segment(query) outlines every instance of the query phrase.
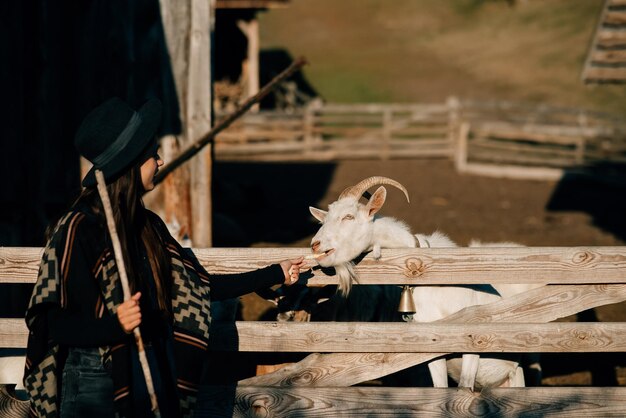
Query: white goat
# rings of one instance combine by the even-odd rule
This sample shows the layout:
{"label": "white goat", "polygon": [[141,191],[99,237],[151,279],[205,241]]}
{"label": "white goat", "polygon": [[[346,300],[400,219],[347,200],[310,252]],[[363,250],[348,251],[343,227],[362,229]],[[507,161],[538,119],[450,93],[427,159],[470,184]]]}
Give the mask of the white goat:
{"label": "white goat", "polygon": [[[399,183],[386,177],[370,177],[343,191],[337,201],[330,204],[328,212],[310,206],[310,213],[323,224],[312,239],[311,247],[321,267],[335,267],[339,281],[339,291],[347,296],[350,291],[353,278],[357,282],[353,260],[365,252],[372,251],[375,259],[381,258],[381,248],[456,247],[455,243],[442,233],[436,232],[430,235],[413,234],[405,223],[393,218],[375,216],[386,200],[386,189],[381,186],[371,196],[366,204],[359,203],[361,195],[368,196],[367,189],[375,185],[386,184],[400,188],[409,201],[408,191]],[[412,293],[417,311],[413,318],[413,322],[429,322],[444,318],[466,307],[494,302],[504,297],[523,292],[540,285],[502,285],[495,286],[414,286]],[[493,387],[505,384],[512,386],[524,386],[523,374],[517,362],[497,359],[479,359],[479,355],[463,355],[463,368],[460,359],[438,359],[428,364],[435,387],[447,387],[447,374],[462,386],[471,387]],[[483,244],[474,243],[475,247]],[[517,244],[502,244],[508,246]],[[484,244],[494,246],[498,244]]]}

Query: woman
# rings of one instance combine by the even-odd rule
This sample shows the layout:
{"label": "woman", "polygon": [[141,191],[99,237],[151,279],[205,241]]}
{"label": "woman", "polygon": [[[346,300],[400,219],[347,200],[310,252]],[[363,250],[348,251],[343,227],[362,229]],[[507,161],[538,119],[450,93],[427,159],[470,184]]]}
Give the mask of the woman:
{"label": "woman", "polygon": [[[38,277],[26,316],[30,331],[24,382],[30,396],[32,415],[71,417],[145,416],[150,414],[150,402],[132,334],[134,327],[140,327],[161,413],[165,417],[192,414],[196,399],[196,394],[207,356],[210,320],[210,301],[230,298],[281,283],[289,285],[297,281],[299,269],[305,267],[303,259],[287,260],[260,270],[234,275],[210,275],[170,235],[162,220],[143,206],[142,194],[154,188],[153,178],[163,162],[157,154],[156,131],[160,120],[161,106],[158,100],[150,100],[137,112],[115,97],[95,109],[86,117],[78,130],[75,143],[80,153],[95,165],[81,182],[85,188],[68,213],[59,221],[44,251]],[[124,301],[102,203],[96,189],[95,169],[100,169],[105,177],[133,297]]]}

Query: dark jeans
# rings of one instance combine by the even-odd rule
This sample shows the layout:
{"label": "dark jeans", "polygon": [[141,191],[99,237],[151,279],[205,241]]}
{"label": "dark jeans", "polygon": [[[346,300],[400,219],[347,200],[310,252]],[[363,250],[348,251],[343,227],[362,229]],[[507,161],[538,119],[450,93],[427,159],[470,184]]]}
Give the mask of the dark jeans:
{"label": "dark jeans", "polygon": [[113,396],[113,384],[111,376],[104,368],[97,348],[70,348],[63,373],[60,414],[61,418],[77,417],[98,418],[111,417],[115,416]]}

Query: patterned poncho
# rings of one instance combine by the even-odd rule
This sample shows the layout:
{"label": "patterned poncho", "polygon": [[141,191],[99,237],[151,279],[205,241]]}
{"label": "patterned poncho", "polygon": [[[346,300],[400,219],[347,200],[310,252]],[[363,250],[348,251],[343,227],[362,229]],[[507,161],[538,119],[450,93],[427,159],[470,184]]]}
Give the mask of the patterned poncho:
{"label": "patterned poncho", "polygon": [[[31,399],[31,416],[58,417],[60,378],[66,354],[64,349],[52,341],[49,336],[46,313],[50,307],[65,307],[67,303],[67,279],[77,227],[90,215],[75,209],[65,215],[59,222],[44,251],[37,279],[26,315],[29,333],[24,384]],[[204,270],[171,236],[158,216],[149,213],[171,257],[174,366],[176,373],[177,398],[182,416],[190,416],[196,403],[198,387],[208,346],[210,318],[209,278]],[[117,307],[123,300],[123,293],[114,257],[110,245],[106,244],[92,271],[93,277],[85,280],[97,280],[100,295],[93,302],[93,311],[98,318],[104,315],[115,315]],[[130,337],[118,345],[99,347],[103,362],[112,373],[115,404],[119,416],[132,416],[129,375],[130,361],[130,344],[134,343]]]}

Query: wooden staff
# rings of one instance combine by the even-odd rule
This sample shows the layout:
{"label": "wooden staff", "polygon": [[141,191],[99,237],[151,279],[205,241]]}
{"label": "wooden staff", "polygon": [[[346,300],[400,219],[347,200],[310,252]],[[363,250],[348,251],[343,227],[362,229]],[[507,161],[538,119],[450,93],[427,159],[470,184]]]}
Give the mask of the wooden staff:
{"label": "wooden staff", "polygon": [[276,87],[278,83],[285,79],[306,64],[305,58],[301,57],[295,61],[286,69],[275,77],[253,96],[249,98],[236,110],[218,123],[206,134],[188,147],[169,163],[159,170],[153,181],[155,185],[159,184],[165,177],[197,153],[216,136],[230,125],[250,108],[264,97]]}
{"label": "wooden staff", "polygon": [[[117,233],[114,219],[104,177],[102,171],[96,169],[95,173],[97,181],[97,188],[103,204],[108,229],[111,237],[114,254],[122,286],[125,301],[131,297],[127,274],[125,268],[120,242]],[[151,407],[155,417],[160,418],[160,412],[152,378],[143,343],[139,327],[136,327],[133,332],[138,349],[139,357],[151,403]]]}

